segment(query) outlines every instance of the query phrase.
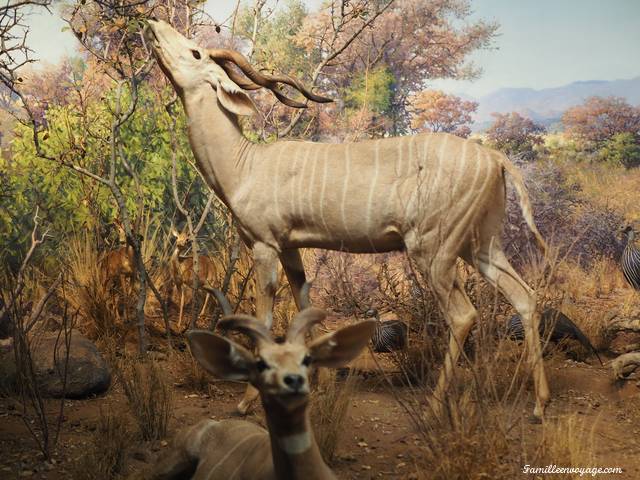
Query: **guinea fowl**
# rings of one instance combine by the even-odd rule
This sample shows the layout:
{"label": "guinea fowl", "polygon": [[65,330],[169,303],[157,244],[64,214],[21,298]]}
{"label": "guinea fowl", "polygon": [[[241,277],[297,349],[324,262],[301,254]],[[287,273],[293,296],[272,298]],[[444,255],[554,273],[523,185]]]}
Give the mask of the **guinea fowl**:
{"label": "guinea fowl", "polygon": [[407,324],[397,319],[381,321],[377,309],[369,309],[365,314],[365,318],[375,318],[376,322],[376,326],[372,338],[373,351],[377,353],[387,353],[404,349],[407,343],[407,335],[408,329]]}
{"label": "guinea fowl", "polygon": [[626,245],[620,261],[622,271],[627,281],[635,290],[640,291],[640,249],[636,248],[634,244],[635,232],[631,226],[628,226],[621,231],[626,235],[627,239]]}
{"label": "guinea fowl", "polygon": [[[572,339],[577,341],[587,349],[593,352],[601,364],[603,363],[599,355],[588,338],[577,326],[574,322],[561,312],[552,308],[547,308],[542,312],[539,327],[539,332],[542,340],[549,339],[550,342],[557,343],[565,339]],[[520,316],[516,314],[511,317],[507,322],[506,331],[508,337],[519,341],[524,340],[524,330]]]}

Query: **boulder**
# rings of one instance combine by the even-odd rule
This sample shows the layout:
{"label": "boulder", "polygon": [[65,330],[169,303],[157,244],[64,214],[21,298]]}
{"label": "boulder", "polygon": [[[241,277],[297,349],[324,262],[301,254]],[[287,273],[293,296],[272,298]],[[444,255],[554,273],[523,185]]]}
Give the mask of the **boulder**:
{"label": "boulder", "polygon": [[[46,332],[33,340],[31,349],[34,371],[40,387],[42,396],[58,398],[64,395],[67,398],[81,398],[104,392],[109,388],[111,381],[111,374],[106,362],[93,343],[76,331],[72,331],[67,370],[66,387],[63,383],[63,376],[66,358],[66,347],[63,334],[58,338],[58,332]],[[0,375],[4,377],[15,375],[15,366],[11,368],[4,368]],[[14,353],[3,354],[3,362],[15,364]],[[16,379],[5,378],[1,383],[10,383]]]}
{"label": "boulder", "polygon": [[640,350],[640,310],[633,310],[635,311],[622,313],[618,311],[612,311],[606,319],[606,336],[609,341],[609,348],[610,352],[618,355]]}

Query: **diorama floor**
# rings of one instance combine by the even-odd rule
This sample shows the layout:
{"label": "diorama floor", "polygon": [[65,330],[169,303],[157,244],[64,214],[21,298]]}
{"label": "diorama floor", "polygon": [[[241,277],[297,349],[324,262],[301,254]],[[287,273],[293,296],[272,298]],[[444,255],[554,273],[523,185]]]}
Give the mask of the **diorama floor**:
{"label": "diorama floor", "polygon": [[[547,365],[552,391],[552,398],[545,421],[552,422],[560,415],[574,413],[592,427],[590,434],[598,467],[623,467],[624,473],[612,477],[631,480],[640,478],[640,424],[636,423],[640,416],[629,415],[630,407],[640,396],[640,389],[633,380],[622,386],[615,386],[608,367],[594,366],[555,358]],[[406,413],[398,404],[383,378],[370,373],[358,385],[340,433],[340,438],[332,466],[339,479],[364,479],[383,478],[394,479],[429,478],[429,472],[416,473],[420,460],[420,436]],[[74,466],[86,452],[101,411],[108,410],[128,415],[128,407],[120,386],[116,384],[106,395],[91,399],[65,401],[64,415],[59,441],[54,455],[55,463],[45,465],[23,421],[20,402],[13,398],[0,398],[0,479],[26,478],[58,480],[74,478]],[[244,385],[227,382],[214,382],[207,394],[181,387],[181,374],[167,357],[161,356],[159,360],[174,381],[173,408],[167,440],[151,442],[137,441],[127,454],[127,470],[129,474],[143,472],[171,446],[171,440],[177,430],[206,417],[220,419],[236,417],[235,408],[244,390]],[[517,433],[532,442],[541,435],[542,426],[523,422],[524,431]],[[264,424],[260,405],[246,419]],[[59,406],[59,401],[46,401],[53,419]],[[359,361],[361,372],[372,364],[366,353]],[[521,412],[523,418],[530,414],[531,399],[526,409]],[[395,394],[404,394],[400,388]]]}

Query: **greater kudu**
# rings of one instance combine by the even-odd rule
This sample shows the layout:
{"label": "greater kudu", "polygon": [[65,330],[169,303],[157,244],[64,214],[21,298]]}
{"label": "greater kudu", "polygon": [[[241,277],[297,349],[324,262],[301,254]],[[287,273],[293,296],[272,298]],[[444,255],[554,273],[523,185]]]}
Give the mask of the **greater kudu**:
{"label": "greater kudu", "polygon": [[[305,274],[298,248],[324,248],[358,253],[406,250],[433,289],[450,328],[449,350],[433,398],[441,401],[465,339],[477,315],[457,275],[456,262],[459,257],[475,267],[489,283],[500,290],[523,318],[536,393],[534,416],[541,419],[549,394],[540,349],[535,294],[511,267],[501,247],[500,237],[505,207],[505,172],[509,173],[519,197],[524,218],[542,249],[546,246],[533,221],[529,199],[521,175],[504,154],[450,134],[426,134],[342,144],[327,144],[283,140],[268,144],[253,144],[242,135],[237,116],[254,114],[256,108],[243,89],[269,88],[283,103],[296,107],[305,106],[283,95],[278,83],[290,85],[312,101],[329,101],[311,93],[290,77],[265,75],[254,70],[243,56],[230,50],[208,50],[187,39],[163,21],[150,21],[149,40],[160,66],[180,96],[188,119],[188,134],[197,164],[212,189],[234,214],[243,240],[253,251],[257,284],[256,316],[271,325],[278,259],[285,271],[298,307]],[[242,77],[230,65],[235,64],[250,80]],[[246,411],[248,394],[238,408]]]}
{"label": "greater kudu", "polygon": [[222,329],[233,330],[247,335],[257,347],[255,355],[243,347],[226,338],[207,331],[191,330],[187,335],[192,354],[204,368],[218,378],[249,381],[259,390],[266,416],[268,431],[248,421],[232,420],[204,420],[179,434],[172,448],[153,470],[150,476],[152,480],[174,480],[186,478],[197,480],[326,480],[337,479],[323,460],[310,425],[308,409],[309,397],[309,366],[340,367],[356,357],[369,341],[375,327],[374,321],[369,320],[347,326],[312,341],[309,345],[305,345],[305,335],[312,325],[321,321],[325,316],[324,311],[310,307],[305,308],[294,318],[285,340],[280,343],[275,343],[264,322],[248,316],[231,314],[231,307],[219,291],[214,291],[226,314],[219,324]]}

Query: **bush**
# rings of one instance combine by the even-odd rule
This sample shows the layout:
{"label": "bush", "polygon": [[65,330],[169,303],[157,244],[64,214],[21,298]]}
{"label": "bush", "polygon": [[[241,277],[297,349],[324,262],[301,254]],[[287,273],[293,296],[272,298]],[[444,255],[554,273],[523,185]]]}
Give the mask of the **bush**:
{"label": "bush", "polygon": [[601,160],[629,168],[640,166],[640,142],[632,133],[627,132],[615,134],[607,141],[606,141],[598,153]]}
{"label": "bush", "polygon": [[537,155],[535,148],[543,143],[543,136],[545,129],[542,125],[537,124],[530,119],[522,116],[516,112],[512,112],[507,114],[494,113],[495,121],[486,133],[489,145],[509,155],[516,155],[525,160],[534,160]]}
{"label": "bush", "polygon": [[[519,166],[523,173],[531,201],[536,224],[544,237],[559,248],[560,257],[568,256],[575,259],[583,266],[588,266],[600,257],[618,258],[622,252],[623,246],[618,236],[619,227],[625,223],[624,217],[612,209],[600,207],[580,197],[580,187],[570,182],[562,167],[550,160],[533,164],[523,163]],[[538,251],[532,241],[532,237],[521,213],[518,199],[516,194],[511,187],[508,193],[507,216],[503,238],[506,252],[514,264],[521,264],[530,256],[530,252]]]}
{"label": "bush", "polygon": [[[143,440],[156,440],[161,439],[166,435],[169,417],[172,406],[171,386],[163,374],[160,367],[153,361],[141,362],[130,365],[124,365],[124,359],[118,367],[118,375],[132,412],[138,425]],[[130,357],[129,362],[134,361]]]}

